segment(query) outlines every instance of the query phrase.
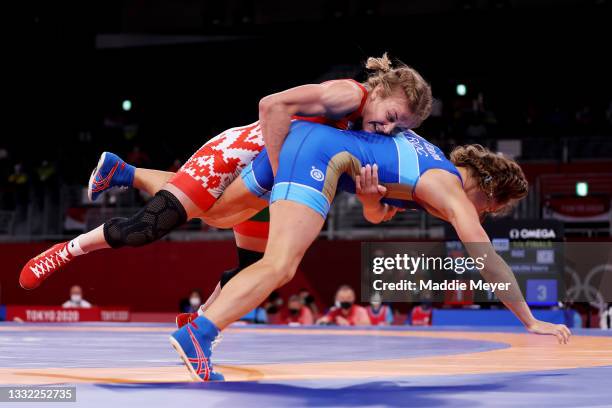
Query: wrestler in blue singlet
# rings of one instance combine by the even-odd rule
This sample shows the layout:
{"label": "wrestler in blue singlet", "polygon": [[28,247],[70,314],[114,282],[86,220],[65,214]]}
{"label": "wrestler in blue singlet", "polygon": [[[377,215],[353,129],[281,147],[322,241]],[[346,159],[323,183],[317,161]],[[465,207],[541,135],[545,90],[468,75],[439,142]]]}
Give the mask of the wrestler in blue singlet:
{"label": "wrestler in blue singlet", "polygon": [[461,182],[460,173],[454,165],[446,158],[441,150],[412,131],[404,132],[394,136],[387,136],[358,131],[344,131],[323,125],[301,121],[294,121],[281,151],[277,175],[274,179],[265,148],[240,174],[248,189],[255,195],[269,199],[271,203],[280,200],[287,200],[301,203],[315,210],[325,218],[337,189],[354,193],[355,189],[354,179],[362,166],[378,164],[379,183],[387,187],[387,193],[381,201],[402,208],[420,208],[414,200],[413,192],[421,175],[431,169],[442,169],[457,176]]}

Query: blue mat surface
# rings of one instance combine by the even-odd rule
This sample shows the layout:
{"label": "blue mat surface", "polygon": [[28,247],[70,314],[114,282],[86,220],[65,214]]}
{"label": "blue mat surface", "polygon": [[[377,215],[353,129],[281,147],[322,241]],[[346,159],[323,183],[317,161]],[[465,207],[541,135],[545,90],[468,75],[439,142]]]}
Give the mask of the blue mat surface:
{"label": "blue mat surface", "polygon": [[[477,375],[404,376],[379,378],[208,383],[197,383],[77,384],[77,403],[52,405],[72,407],[121,407],[125,406],[164,407],[197,405],[208,407],[248,406],[253,407],[376,407],[380,406],[399,407],[519,407],[523,406],[552,407],[612,407],[612,366],[563,370]],[[226,333],[223,341],[215,353],[216,363],[228,365],[383,360],[452,355],[505,349],[509,345],[498,342],[433,338],[425,336],[427,332],[492,332],[525,333],[521,327],[453,327],[433,328],[391,327],[382,330],[392,332],[408,330],[425,333],[424,337],[379,336],[361,334],[336,336],[332,331],[346,328],[325,328],[330,334],[316,333],[322,328],[303,328],[297,336],[294,328],[286,329],[277,326],[271,332],[247,330],[263,326],[246,326]],[[113,368],[180,366],[179,362],[167,339],[173,325],[149,324],[24,324],[2,323],[0,327],[0,367],[20,369],[72,367]],[[575,334],[591,336],[612,336],[612,331],[588,330],[574,330]]]}

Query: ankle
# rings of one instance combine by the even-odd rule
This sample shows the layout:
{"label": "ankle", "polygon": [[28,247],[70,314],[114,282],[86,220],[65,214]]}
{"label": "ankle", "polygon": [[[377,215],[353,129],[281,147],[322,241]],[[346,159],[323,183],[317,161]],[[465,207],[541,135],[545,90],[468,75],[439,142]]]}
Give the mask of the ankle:
{"label": "ankle", "polygon": [[80,236],[68,242],[66,246],[67,246],[68,252],[74,257],[76,257],[87,253],[87,251],[83,250],[80,244]]}
{"label": "ankle", "polygon": [[194,323],[198,330],[207,337],[213,339],[219,334],[220,330],[212,321],[205,316],[201,315],[194,319],[192,323]]}

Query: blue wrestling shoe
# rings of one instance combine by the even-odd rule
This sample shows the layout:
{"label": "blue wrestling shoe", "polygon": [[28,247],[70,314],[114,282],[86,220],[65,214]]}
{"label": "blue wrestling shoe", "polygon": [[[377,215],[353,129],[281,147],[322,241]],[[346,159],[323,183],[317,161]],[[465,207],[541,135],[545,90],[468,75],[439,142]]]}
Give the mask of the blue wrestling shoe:
{"label": "blue wrestling shoe", "polygon": [[104,152],[100,157],[97,165],[92,172],[89,180],[88,191],[88,196],[91,201],[95,201],[102,193],[111,188],[116,187],[132,187],[135,171],[135,167],[126,163],[115,154],[108,152]]}
{"label": "blue wrestling shoe", "polygon": [[200,316],[173,333],[170,338],[171,343],[187,367],[193,379],[199,381],[223,381],[224,377],[221,373],[215,372],[210,357],[212,352],[211,347],[215,339],[219,334],[218,328],[209,320],[206,317]]}

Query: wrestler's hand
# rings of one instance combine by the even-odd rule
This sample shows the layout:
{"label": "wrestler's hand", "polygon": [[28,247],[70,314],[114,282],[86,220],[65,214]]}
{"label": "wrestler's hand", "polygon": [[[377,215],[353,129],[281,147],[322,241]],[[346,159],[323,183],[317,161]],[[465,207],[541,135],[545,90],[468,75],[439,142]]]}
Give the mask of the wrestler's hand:
{"label": "wrestler's hand", "polygon": [[355,177],[356,191],[356,195],[358,199],[363,205],[365,207],[371,207],[378,206],[381,199],[383,198],[387,191],[386,187],[379,184],[378,173],[378,167],[375,163],[372,167],[368,164],[360,169],[360,174]]}
{"label": "wrestler's hand", "polygon": [[405,210],[397,207],[386,204],[381,204],[380,201],[387,192],[387,188],[379,184],[378,173],[378,167],[375,163],[372,167],[368,164],[360,169],[360,174],[356,176],[355,182],[356,184],[356,193],[358,200],[362,203],[364,210],[364,217],[369,221],[373,223],[378,223],[387,221],[393,218],[397,212],[401,212]]}
{"label": "wrestler's hand", "polygon": [[567,344],[571,336],[571,332],[567,326],[562,324],[555,324],[539,320],[535,320],[535,322],[528,326],[527,325],[527,330],[532,333],[536,334],[547,335],[552,335],[556,336],[560,344]]}

